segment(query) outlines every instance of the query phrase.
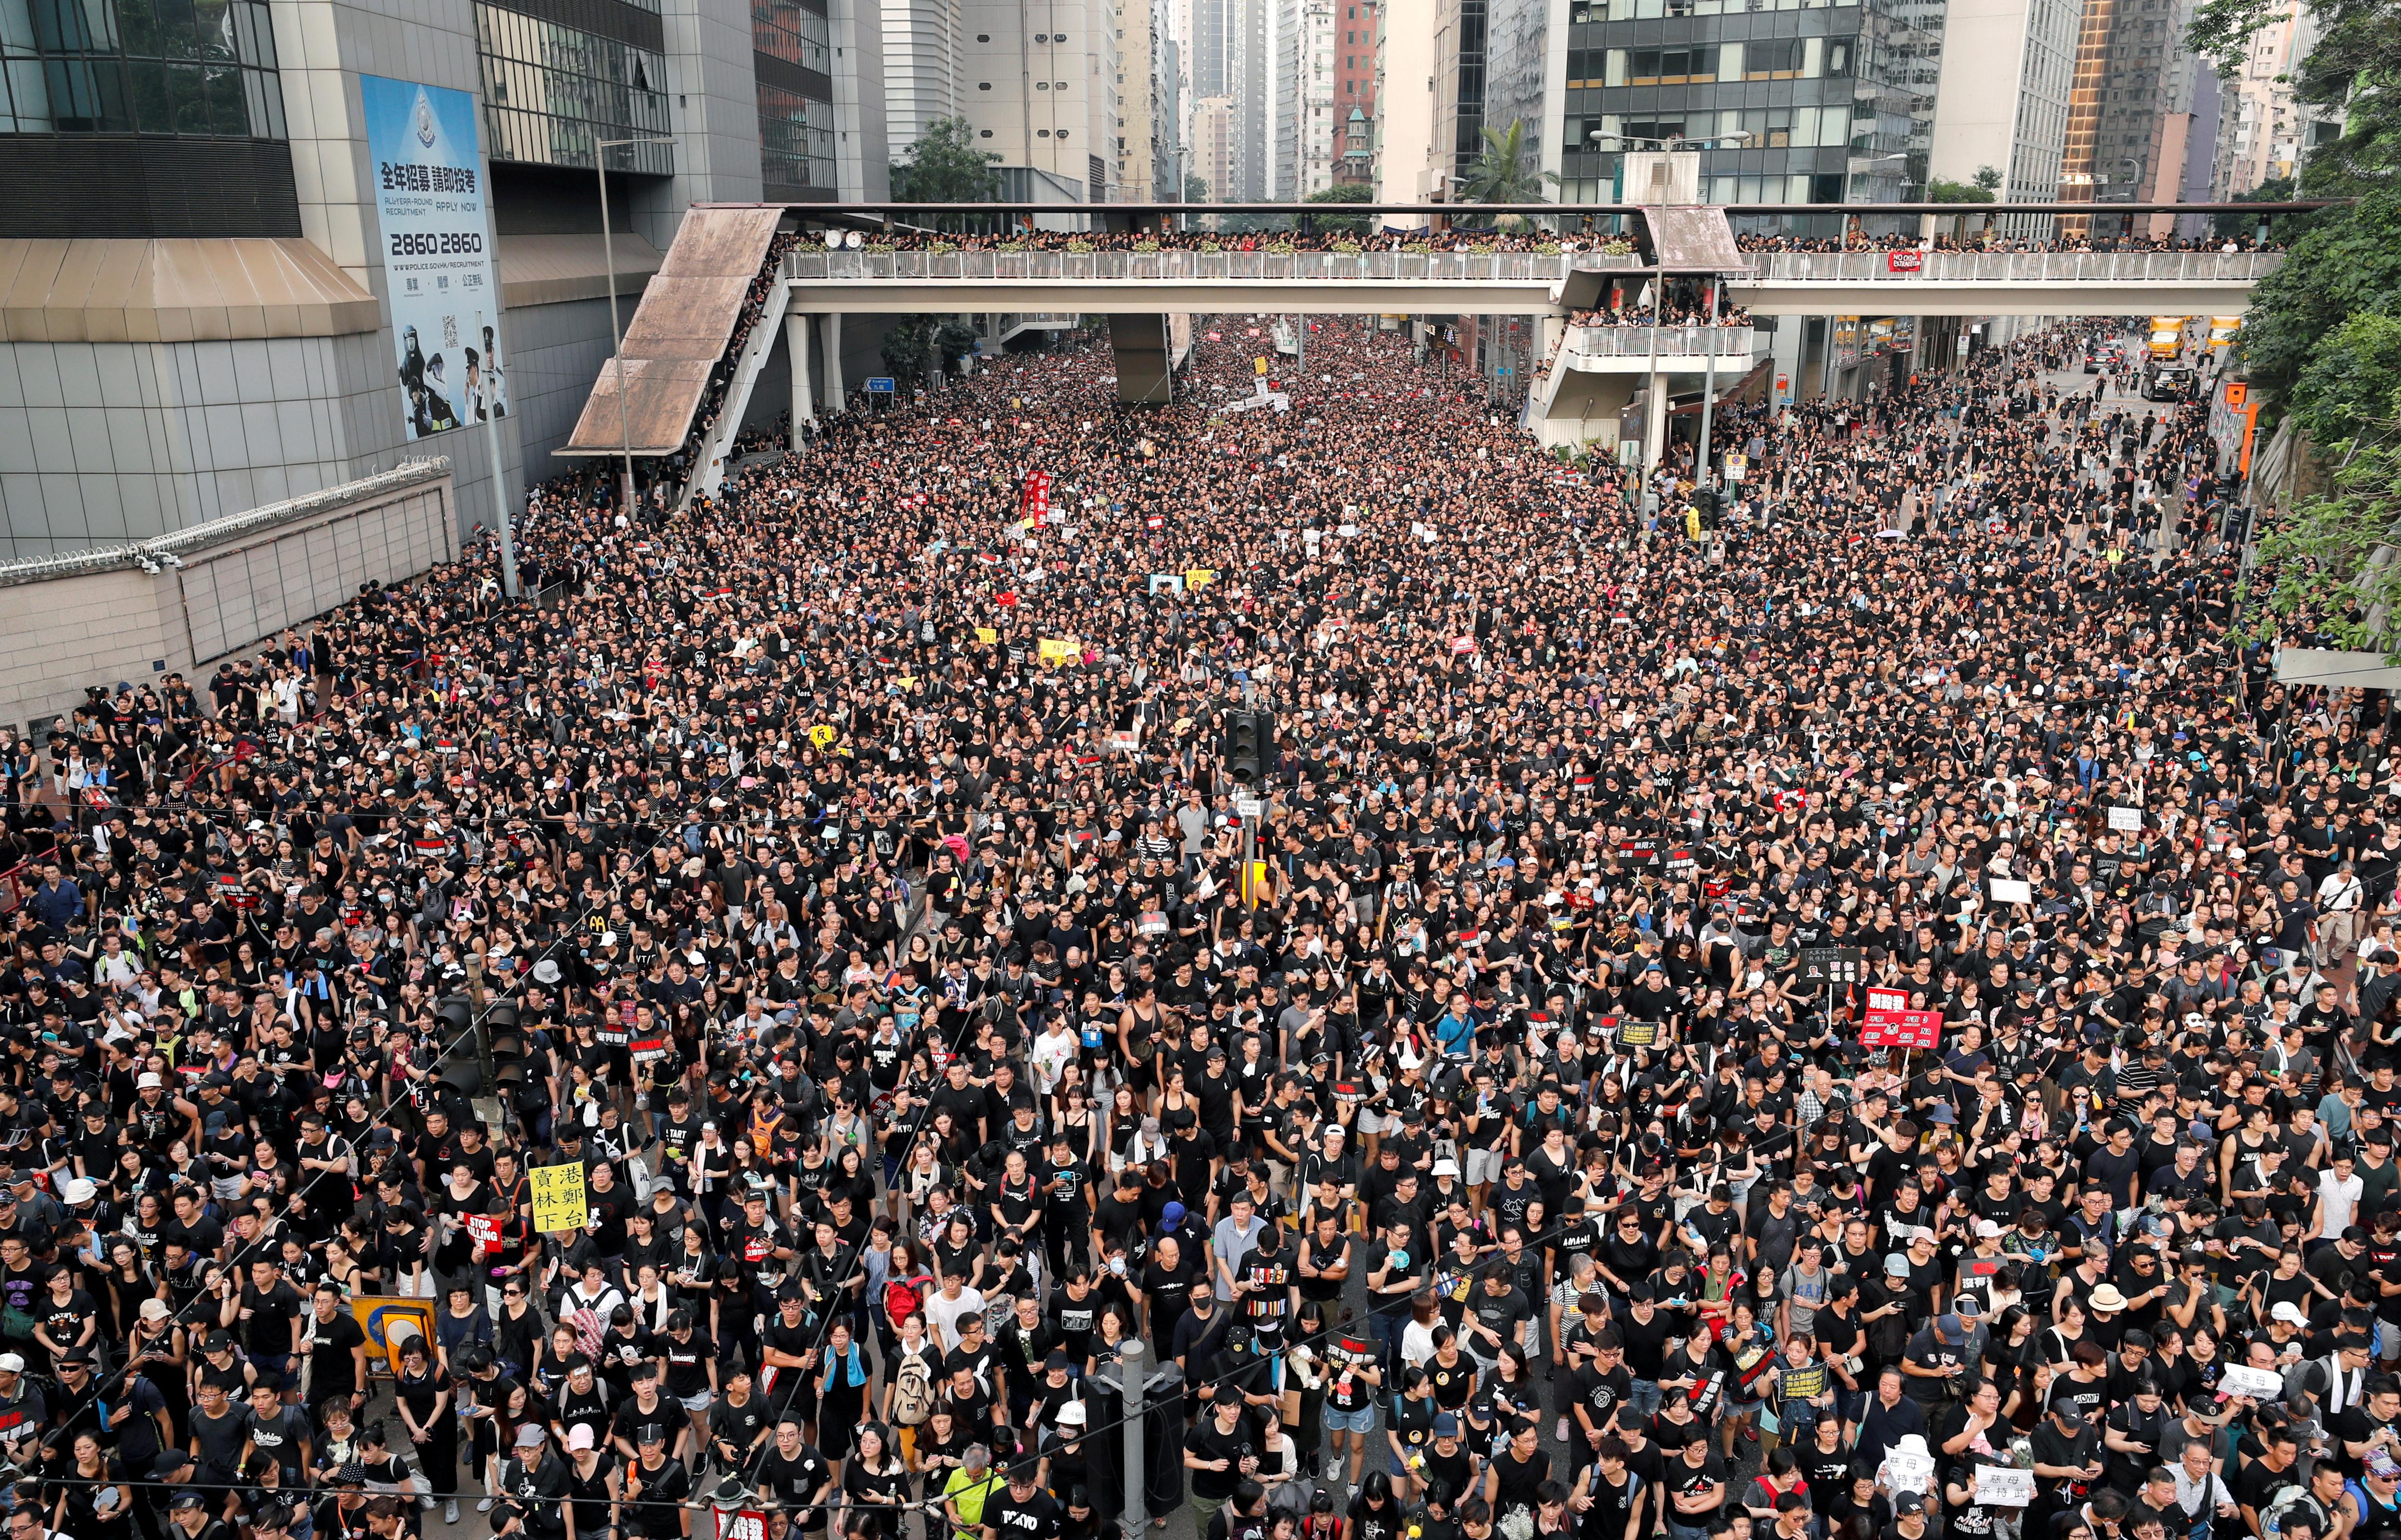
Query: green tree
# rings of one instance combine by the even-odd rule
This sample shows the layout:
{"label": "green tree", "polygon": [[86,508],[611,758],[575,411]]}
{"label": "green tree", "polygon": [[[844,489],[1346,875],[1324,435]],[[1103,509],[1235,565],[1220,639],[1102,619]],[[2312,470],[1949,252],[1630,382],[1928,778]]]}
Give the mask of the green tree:
{"label": "green tree", "polygon": [[1188,203],[1202,203],[1210,200],[1210,185],[1205,177],[1187,172],[1185,177],[1183,200]]}
{"label": "green tree", "polygon": [[2003,178],[1999,169],[1988,165],[1980,167],[1973,176],[1974,185],[1988,193],[1996,193],[2001,186]]}
{"label": "green tree", "polygon": [[932,343],[946,374],[956,374],[961,361],[977,351],[979,338],[973,328],[957,315],[943,318],[933,333]]}
{"label": "green tree", "polygon": [[1991,203],[1996,201],[1995,191],[1980,185],[1936,178],[1927,184],[1927,201],[1940,203]]}
{"label": "green tree", "polygon": [[881,346],[881,355],[886,369],[898,386],[906,387],[921,382],[933,363],[934,319],[920,315],[903,318],[887,332]]}
{"label": "green tree", "polygon": [[[2341,132],[2335,140],[2310,150],[2301,166],[2300,190],[2311,197],[2358,194],[2391,186],[2401,168],[2401,0],[2303,0],[2319,31],[2317,42],[2290,74],[2298,103],[2341,114]],[[2254,33],[2285,14],[2283,0],[2201,0],[2187,34],[2188,45],[2229,77],[2240,73]]]}
{"label": "green tree", "polygon": [[[1374,201],[1375,194],[1372,186],[1363,183],[1337,183],[1308,196],[1305,201],[1314,204],[1363,204]],[[1364,233],[1370,227],[1370,218],[1366,214],[1312,214],[1310,219],[1319,229]]]}
{"label": "green tree", "polygon": [[992,168],[1001,159],[997,154],[978,147],[974,127],[962,117],[933,119],[909,151],[909,158],[891,167],[891,189],[895,202],[954,203],[991,201],[998,196],[999,181]]}
{"label": "green tree", "polygon": [[2401,311],[2401,192],[2387,190],[2368,195],[2349,207],[2319,212],[2291,246],[2286,261],[2255,286],[2240,345],[2253,388],[2262,392],[2271,416],[2280,415],[2314,352],[2345,320],[2363,313]]}
{"label": "green tree", "polygon": [[[2213,232],[2219,239],[2246,239],[2253,235],[2264,218],[2270,224],[2271,236],[2275,234],[2277,225],[2290,216],[2271,216],[2231,212],[2214,214],[2212,222]],[[2292,178],[2276,178],[2261,184],[2249,191],[2233,195],[2226,200],[2232,202],[2277,202],[2291,199],[2297,195],[2297,184]]]}
{"label": "green tree", "polygon": [[1544,184],[1557,182],[1556,174],[1531,169],[1526,163],[1528,145],[1524,121],[1514,118],[1504,131],[1487,126],[1481,131],[1485,147],[1461,178],[1464,201],[1488,204],[1524,204],[1541,201]]}

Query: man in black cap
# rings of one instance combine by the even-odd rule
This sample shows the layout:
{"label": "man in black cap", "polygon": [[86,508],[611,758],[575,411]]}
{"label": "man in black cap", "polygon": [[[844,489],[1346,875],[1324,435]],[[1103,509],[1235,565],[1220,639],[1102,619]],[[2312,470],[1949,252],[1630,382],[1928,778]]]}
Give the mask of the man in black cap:
{"label": "man in black cap", "polygon": [[2032,1466],[2036,1478],[2037,1497],[2026,1517],[2026,1533],[2045,1534],[2051,1514],[2070,1510],[2094,1491],[2104,1471],[2100,1434],[2088,1423],[2076,1403],[2064,1397],[2054,1401],[2050,1416],[2037,1424],[2030,1437]]}
{"label": "man in black cap", "polygon": [[673,1434],[665,1422],[645,1423],[637,1432],[638,1455],[626,1465],[624,1478],[628,1533],[651,1540],[683,1540],[691,1534],[692,1511],[686,1505],[694,1490],[689,1470],[666,1451]]}
{"label": "man in black cap", "polygon": [[187,1491],[177,1493],[169,1503],[170,1532],[166,1540],[233,1540],[234,1532],[226,1524],[211,1516],[206,1498],[199,1492]]}

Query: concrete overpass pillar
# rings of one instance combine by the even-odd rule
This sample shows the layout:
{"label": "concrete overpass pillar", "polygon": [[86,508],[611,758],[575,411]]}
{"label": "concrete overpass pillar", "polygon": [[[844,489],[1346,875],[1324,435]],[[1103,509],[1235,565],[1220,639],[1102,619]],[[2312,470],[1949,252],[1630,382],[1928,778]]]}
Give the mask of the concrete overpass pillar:
{"label": "concrete overpass pillar", "polygon": [[843,317],[837,313],[817,317],[816,327],[821,348],[818,378],[820,410],[823,416],[839,416],[844,408],[846,392],[843,376],[842,347]]}
{"label": "concrete overpass pillar", "polygon": [[790,365],[790,435],[789,447],[796,452],[803,448],[805,430],[816,422],[813,366],[809,321],[807,314],[795,312],[787,314],[785,324],[788,353]]}
{"label": "concrete overpass pillar", "polygon": [[1170,325],[1165,314],[1114,314],[1109,321],[1111,344],[1117,368],[1119,405],[1165,405],[1173,399],[1173,362]]}

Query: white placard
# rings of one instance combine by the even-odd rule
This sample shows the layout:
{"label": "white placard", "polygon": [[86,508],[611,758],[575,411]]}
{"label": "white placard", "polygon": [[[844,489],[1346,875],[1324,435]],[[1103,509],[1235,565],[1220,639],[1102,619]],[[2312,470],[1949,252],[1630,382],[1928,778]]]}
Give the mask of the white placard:
{"label": "white placard", "polygon": [[2135,807],[2112,805],[2107,810],[2107,828],[2113,832],[2139,832],[2143,826],[2143,813],[2141,808]]}
{"label": "white placard", "polygon": [[2219,1388],[2228,1394],[2249,1396],[2260,1400],[2281,1399],[2284,1394],[2283,1377],[2274,1371],[2230,1364],[2221,1368]]}
{"label": "white placard", "polygon": [[2035,1494],[2034,1476],[2031,1470],[2013,1467],[1979,1465],[1975,1469],[1977,1485],[1975,1501],[1978,1506],[1991,1507],[2023,1507],[2030,1505]]}
{"label": "white placard", "polygon": [[2030,884],[2025,881],[1994,877],[1988,882],[1992,900],[1996,903],[2031,903],[2033,895]]}
{"label": "white placard", "polygon": [[1880,1476],[1891,1493],[1913,1492],[1925,1493],[1931,1491],[1934,1464],[1930,1454],[1917,1454],[1896,1450],[1887,1454],[1881,1467]]}
{"label": "white placard", "polygon": [[1254,820],[1262,818],[1266,804],[1263,800],[1244,798],[1237,801],[1237,815],[1246,820]]}

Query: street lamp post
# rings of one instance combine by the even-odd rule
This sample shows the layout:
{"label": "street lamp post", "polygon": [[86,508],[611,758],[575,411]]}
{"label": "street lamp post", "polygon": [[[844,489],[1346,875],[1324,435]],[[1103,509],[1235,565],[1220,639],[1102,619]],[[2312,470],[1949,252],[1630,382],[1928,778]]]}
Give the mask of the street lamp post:
{"label": "street lamp post", "polygon": [[634,483],[626,399],[629,383],[625,376],[613,261],[613,242],[607,193],[605,161],[607,149],[644,144],[675,144],[670,136],[636,136],[631,138],[598,141],[596,144],[596,174],[598,183],[608,295],[611,321],[612,351],[617,384],[623,461],[621,474],[620,511],[629,517],[633,516]]}
{"label": "street lamp post", "polygon": [[[1657,215],[1652,222],[1654,254],[1652,322],[1648,351],[1650,409],[1645,415],[1641,471],[1643,491],[1648,496],[1653,489],[1652,477],[1657,459],[1664,451],[1666,416],[1658,365],[1658,338],[1665,309],[1665,276],[1664,227],[1669,184],[1664,166],[1655,181],[1658,188]],[[1727,142],[1738,146],[1751,136],[1745,131],[1737,130],[1708,139],[1687,140],[1680,136],[1651,138],[1595,131],[1587,136],[1589,143],[1616,142],[1621,151],[1636,145],[1647,145],[1670,154],[1685,144],[1695,150]]]}

